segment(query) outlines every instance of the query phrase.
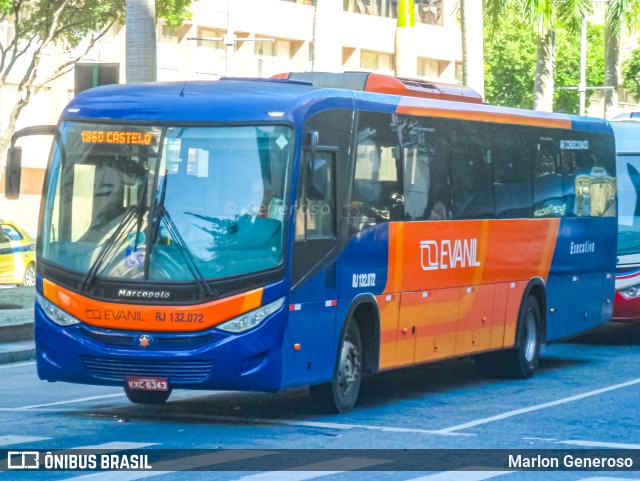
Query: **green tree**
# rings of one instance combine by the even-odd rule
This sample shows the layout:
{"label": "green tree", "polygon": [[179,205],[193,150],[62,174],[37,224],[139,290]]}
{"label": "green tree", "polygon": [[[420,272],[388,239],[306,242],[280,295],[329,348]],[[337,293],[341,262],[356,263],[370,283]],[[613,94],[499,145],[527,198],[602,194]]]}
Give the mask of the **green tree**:
{"label": "green tree", "polygon": [[632,50],[630,56],[622,65],[622,75],[624,88],[633,95],[636,100],[640,98],[640,47]]}
{"label": "green tree", "polygon": [[[125,0],[0,0],[0,20],[5,24],[13,24],[12,32],[0,41],[0,104],[3,108],[2,128],[0,132],[0,159],[4,159],[4,154],[15,128],[17,119],[24,108],[38,92],[55,79],[71,71],[76,63],[83,58],[99,38],[103,36],[114,23],[125,21]],[[157,14],[173,23],[178,24],[189,16],[188,7],[192,0],[157,0]],[[41,63],[45,50],[53,46],[61,46],[71,58],[44,75],[40,71]],[[11,89],[18,101],[5,99]]]}
{"label": "green tree", "polygon": [[[503,20],[499,29],[485,32],[485,88],[486,98],[489,103],[506,106],[525,108],[533,108],[533,87],[537,56],[537,35],[520,16],[516,8],[503,13]],[[569,32],[559,27],[556,32],[557,55],[555,73],[555,84],[561,87],[577,86],[579,79],[579,50],[580,36],[578,32]],[[602,85],[604,68],[603,35],[603,26],[588,25],[587,85]],[[554,97],[554,110],[569,113],[579,113],[579,100],[577,90],[556,90]]]}
{"label": "green tree", "polygon": [[630,32],[636,29],[640,26],[640,0],[609,0],[607,3],[607,8],[605,16],[605,60],[604,85],[611,88],[604,91],[604,98],[605,116],[611,113],[615,113],[618,106],[618,95],[617,90],[619,82],[620,35],[625,28]]}
{"label": "green tree", "polygon": [[533,89],[533,109],[551,111],[553,107],[554,83],[555,31],[558,27],[562,26],[570,31],[575,31],[579,29],[582,18],[591,12],[591,0],[484,0],[485,16],[493,27],[504,22],[504,13],[514,8],[519,11],[519,16],[537,36],[536,55],[536,64]]}
{"label": "green tree", "polygon": [[[559,30],[556,37],[558,54],[555,72],[555,84],[559,87],[570,87],[578,85],[580,73],[580,34],[576,32],[568,32],[564,30]],[[587,86],[602,86],[604,81],[604,29],[602,25],[587,24],[587,45],[586,80]],[[559,112],[579,114],[579,96],[577,90],[556,90],[554,97],[554,110]],[[592,91],[587,90],[586,101],[586,107],[590,103],[589,99]]]}

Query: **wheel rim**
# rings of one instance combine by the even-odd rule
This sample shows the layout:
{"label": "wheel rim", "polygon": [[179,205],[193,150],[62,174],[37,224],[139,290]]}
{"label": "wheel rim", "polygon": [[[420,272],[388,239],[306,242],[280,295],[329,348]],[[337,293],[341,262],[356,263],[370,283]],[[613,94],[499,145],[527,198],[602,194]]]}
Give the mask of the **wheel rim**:
{"label": "wheel rim", "polygon": [[526,334],[525,343],[524,354],[525,358],[528,362],[532,362],[535,359],[537,346],[537,338],[536,319],[534,313],[530,311],[528,312],[525,326],[525,336]]}
{"label": "wheel rim", "polygon": [[35,270],[31,267],[30,266],[25,273],[24,278],[24,285],[27,286],[32,287],[30,286],[35,286]]}
{"label": "wheel rim", "polygon": [[356,346],[349,340],[345,339],[342,350],[339,374],[338,379],[338,385],[340,393],[343,397],[349,396],[351,394],[356,391],[360,380],[360,355]]}

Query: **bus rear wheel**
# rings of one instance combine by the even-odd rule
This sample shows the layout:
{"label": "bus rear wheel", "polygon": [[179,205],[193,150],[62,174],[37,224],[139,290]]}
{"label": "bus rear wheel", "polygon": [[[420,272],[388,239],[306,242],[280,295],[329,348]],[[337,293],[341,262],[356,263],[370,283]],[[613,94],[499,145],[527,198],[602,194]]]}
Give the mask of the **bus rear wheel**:
{"label": "bus rear wheel", "polygon": [[351,411],[355,405],[359,394],[362,377],[362,349],[360,333],[356,321],[351,321],[340,343],[340,354],[333,378],[331,382],[309,387],[311,398],[323,409],[333,413],[343,413]]}
{"label": "bus rear wheel", "polygon": [[476,363],[480,371],[484,374],[493,377],[516,379],[525,379],[530,378],[538,367],[540,350],[542,341],[542,318],[538,301],[534,296],[530,295],[526,299],[518,321],[516,347],[508,350],[476,356]]}
{"label": "bus rear wheel", "polygon": [[164,404],[168,399],[171,394],[172,390],[164,391],[148,391],[131,389],[125,385],[124,390],[127,397],[132,403],[139,404],[148,404],[157,405]]}

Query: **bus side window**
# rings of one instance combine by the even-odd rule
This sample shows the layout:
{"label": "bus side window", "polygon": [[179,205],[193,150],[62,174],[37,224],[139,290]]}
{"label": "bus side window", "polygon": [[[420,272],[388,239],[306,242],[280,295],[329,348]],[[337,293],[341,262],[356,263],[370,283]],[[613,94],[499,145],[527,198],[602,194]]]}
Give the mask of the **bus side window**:
{"label": "bus side window", "polygon": [[451,180],[452,186],[452,207],[454,219],[491,218],[495,217],[495,209],[493,193],[493,150],[485,127],[471,124],[460,123],[452,132]]}
{"label": "bus side window", "polygon": [[565,217],[569,212],[570,207],[567,202],[564,192],[563,172],[559,164],[557,151],[555,147],[554,139],[546,137],[540,137],[535,145],[534,166],[534,217],[538,218],[543,217]]}
{"label": "bus side window", "polygon": [[[327,161],[327,175],[326,194],[323,199],[309,199],[307,191],[307,181],[308,171],[305,167],[301,191],[296,207],[296,221],[295,236],[296,240],[315,239],[330,239],[336,236],[334,211],[335,207],[335,194],[334,173],[335,156],[333,152],[319,150],[315,152],[315,158],[319,158]],[[304,155],[304,159],[303,166],[308,166],[311,160],[311,151],[306,151]]]}
{"label": "bus side window", "polygon": [[361,112],[358,128],[355,169],[351,195],[350,223],[353,231],[359,231],[379,223],[404,219],[404,202],[402,180],[402,168],[401,161],[397,159],[398,137],[394,129],[391,116],[387,114]]}
{"label": "bus side window", "polygon": [[533,197],[531,151],[526,132],[520,127],[511,127],[499,128],[493,127],[495,131],[492,136],[496,143],[496,150],[494,158],[494,184],[493,184],[497,218],[528,218],[532,216]]}
{"label": "bus side window", "polygon": [[442,136],[444,131],[439,122],[432,119],[405,117],[400,117],[398,123],[403,153],[404,209],[404,218],[412,220],[441,220],[450,218],[450,196],[449,171],[444,153]]}

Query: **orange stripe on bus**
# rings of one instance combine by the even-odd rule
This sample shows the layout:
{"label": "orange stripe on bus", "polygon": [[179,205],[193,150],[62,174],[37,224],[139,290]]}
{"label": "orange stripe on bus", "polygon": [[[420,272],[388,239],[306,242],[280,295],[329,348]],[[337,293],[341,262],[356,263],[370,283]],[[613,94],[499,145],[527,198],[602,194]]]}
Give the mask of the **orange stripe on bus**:
{"label": "orange stripe on bus", "polygon": [[476,107],[472,104],[463,104],[445,108],[438,108],[416,99],[401,99],[395,113],[399,114],[445,118],[519,125],[555,128],[572,129],[572,122],[568,117],[554,116],[548,116],[544,114],[515,109],[510,109],[513,111],[504,110],[494,107]]}
{"label": "orange stripe on bus", "polygon": [[187,332],[198,331],[212,327],[234,318],[261,306],[263,292],[262,288],[211,302],[196,305],[180,306],[144,305],[113,303],[94,300],[60,287],[45,279],[43,283],[44,296],[61,309],[85,323],[93,326],[113,329],[176,332],[176,331]]}

